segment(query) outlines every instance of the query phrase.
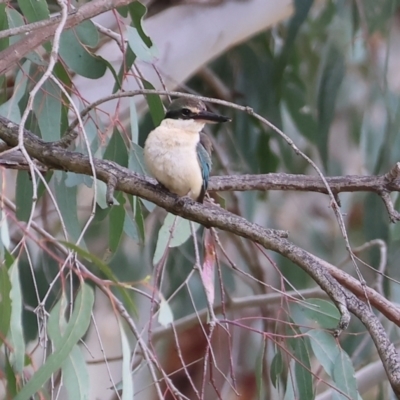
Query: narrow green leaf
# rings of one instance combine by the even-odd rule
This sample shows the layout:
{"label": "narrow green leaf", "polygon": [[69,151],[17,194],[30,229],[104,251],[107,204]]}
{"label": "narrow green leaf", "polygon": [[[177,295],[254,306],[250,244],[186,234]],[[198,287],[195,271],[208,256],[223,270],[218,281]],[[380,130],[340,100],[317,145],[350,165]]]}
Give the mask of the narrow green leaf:
{"label": "narrow green leaf", "polygon": [[340,351],[335,340],[332,335],[320,330],[311,330],[307,333],[310,338],[311,347],[315,356],[322,366],[327,374],[332,377],[333,375],[333,370],[335,366],[335,362]]}
{"label": "narrow green leaf", "polygon": [[17,218],[21,221],[28,221],[31,213],[32,207],[33,188],[29,173],[26,171],[18,171],[17,177],[16,192],[16,214]]}
{"label": "narrow green leaf", "polygon": [[52,81],[47,79],[35,97],[33,107],[39,126],[42,138],[47,142],[60,140],[61,131],[60,133],[61,123],[61,89]]}
{"label": "narrow green leaf", "polygon": [[6,102],[0,106],[0,114],[15,123],[20,123],[21,119],[21,113],[18,104],[22,98],[26,93],[27,86],[30,68],[31,66],[31,62],[27,60],[22,66],[17,74],[16,79],[14,86],[14,92],[12,97]]}
{"label": "narrow green leaf", "polygon": [[12,308],[11,312],[10,329],[8,339],[14,349],[10,356],[10,362],[16,372],[21,374],[23,370],[25,357],[25,343],[23,334],[22,315],[22,293],[19,274],[18,264],[17,259],[10,268],[8,272],[11,285],[10,296]]}
{"label": "narrow green leaf", "polygon": [[138,1],[136,1],[131,3],[128,7],[129,12],[131,17],[133,26],[137,29],[140,36],[143,41],[148,47],[152,47],[152,43],[151,39],[145,32],[142,25],[142,21],[147,11],[146,7],[141,3]]}
{"label": "narrow green leaf", "polygon": [[[74,345],[70,353],[66,359],[62,364],[62,376],[63,384],[66,388],[70,399],[85,400],[89,399],[89,377],[84,358],[78,345]],[[53,308],[50,315],[48,323],[48,330],[50,339],[52,340],[55,347],[57,350],[63,343],[63,336],[68,325],[65,318],[65,314],[68,305],[67,300],[64,294]]]}
{"label": "narrow green leaf", "polygon": [[131,49],[138,59],[144,62],[149,63],[154,62],[157,56],[158,52],[154,45],[150,47],[147,46],[141,38],[139,33],[137,29],[133,27],[127,25],[127,33],[128,43]]}
{"label": "narrow green leaf", "polygon": [[258,170],[257,172],[262,174],[274,172],[276,171],[279,164],[279,159],[276,154],[272,150],[270,144],[270,137],[266,132],[262,132],[259,134],[257,150]]}
{"label": "narrow green leaf", "polygon": [[138,119],[136,107],[135,102],[133,96],[130,100],[129,104],[130,114],[131,135],[131,141],[136,144],[138,144],[139,132]]}
{"label": "narrow green leaf", "polygon": [[10,326],[12,305],[10,295],[11,287],[11,283],[9,278],[8,271],[6,264],[2,263],[0,267],[0,348],[3,342],[3,338],[7,337],[9,330]]}
{"label": "narrow green leaf", "polygon": [[[303,310],[304,314],[308,319],[313,321],[319,324],[323,328],[328,329],[332,329],[336,327],[338,323],[340,318],[340,314],[336,306],[331,302],[326,300],[320,299],[308,299],[307,302],[308,304],[304,306]],[[303,305],[300,306],[303,307]]]}
{"label": "narrow green leaf", "polygon": [[94,300],[94,293],[92,288],[88,284],[83,284],[75,300],[74,309],[58,347],[47,359],[46,361],[25,385],[14,400],[28,400],[28,398],[39,391],[55,371],[59,369],[67,358],[76,344],[86,332],[89,326]]}
{"label": "narrow green leaf", "polygon": [[116,71],[114,67],[111,62],[110,62],[106,59],[96,54],[94,56],[100,61],[104,63],[104,64],[109,70],[112,74],[115,80],[115,86],[114,84],[115,90],[113,93],[117,90],[122,90],[122,82],[120,78],[120,76]]}
{"label": "narrow green leaf", "polygon": [[107,160],[111,160],[116,162],[122,166],[127,167],[128,165],[128,154],[126,146],[121,136],[121,133],[115,128],[103,156],[103,159]]}
{"label": "narrow green leaf", "polygon": [[[6,4],[2,3],[4,4],[0,4],[0,31],[3,31],[8,29],[9,28],[6,11]],[[9,46],[9,39],[7,38],[2,38],[4,39],[0,39],[0,52]]]}
{"label": "narrow green leaf", "polygon": [[45,0],[18,0],[18,4],[22,12],[28,21],[30,23],[35,22],[49,18],[49,11],[47,3]]}
{"label": "narrow green leaf", "polygon": [[277,351],[271,363],[270,372],[271,381],[274,387],[277,388],[278,386],[279,381],[283,371],[283,367],[284,365],[281,351],[278,348]]}
{"label": "narrow green leaf", "polygon": [[[163,105],[159,95],[151,94],[153,95],[147,95],[146,98],[150,111],[151,116],[154,124],[156,126],[160,125],[160,124],[163,119],[165,114]],[[143,78],[142,82],[145,89],[154,89],[154,86],[149,82],[144,79]]]}
{"label": "narrow green leaf", "polygon": [[345,73],[345,64],[343,54],[339,52],[334,44],[329,44],[326,49],[322,66],[322,71],[318,89],[318,145],[322,161],[326,170],[328,165],[328,152],[329,132],[334,115],[337,96]]}
{"label": "narrow green leaf", "polygon": [[[61,175],[61,179],[55,179],[55,191],[57,202],[63,218],[66,229],[70,237],[68,238],[72,241],[75,241],[80,237],[81,229],[77,214],[77,187],[67,187],[65,182],[68,175],[64,172],[55,172],[55,176],[60,177]],[[82,246],[83,244],[82,240],[81,242]]]}
{"label": "narrow green leaf", "polygon": [[63,241],[61,241],[66,247],[74,251],[80,256],[88,260],[98,267],[98,268],[108,279],[113,281],[113,282],[117,283],[118,281],[111,270],[108,265],[104,263],[101,259],[97,257],[93,254],[71,243]]}
{"label": "narrow green leaf", "polygon": [[113,93],[120,89],[122,80],[125,78],[126,71],[129,71],[131,68],[136,59],[135,55],[130,48],[131,47],[127,47],[125,56],[122,63],[117,76],[116,78],[116,82],[113,88]]}
{"label": "narrow green leaf", "polygon": [[293,73],[285,75],[285,82],[283,98],[291,117],[297,128],[302,135],[313,143],[317,143],[317,124],[309,106],[306,100],[306,88],[300,78]]}
{"label": "narrow green leaf", "polygon": [[134,208],[134,214],[135,220],[137,225],[141,240],[144,244],[145,240],[145,230],[143,213],[140,199],[137,197],[135,197],[134,202],[135,207]]}
{"label": "narrow green leaf", "polygon": [[140,239],[137,225],[135,221],[133,221],[129,213],[127,211],[125,214],[123,229],[126,235],[127,235],[131,238],[136,241],[139,241]]}
{"label": "narrow green leaf", "polygon": [[113,206],[109,215],[109,249],[112,253],[116,252],[119,246],[124,229],[125,217],[125,212],[124,205],[125,201],[121,193],[117,196],[120,203],[120,206]]}
{"label": "narrow green leaf", "polygon": [[[161,228],[160,227],[155,253],[153,259],[153,263],[156,264],[160,261],[167,247],[177,247],[181,245],[187,241],[191,235],[190,221],[187,220],[175,215],[168,213]],[[195,223],[195,230],[196,232],[200,225]]]}
{"label": "narrow green leaf", "polygon": [[[291,310],[291,316],[298,326],[310,324],[310,320],[317,326],[327,329],[332,329],[337,326],[340,316],[338,310],[332,302],[320,299],[307,299],[307,302],[291,304],[290,308]],[[305,329],[301,328],[299,329],[305,332]]]}
{"label": "narrow green leaf", "polygon": [[291,359],[289,368],[290,370],[290,374],[289,372],[287,376],[286,389],[284,399],[285,400],[299,400],[299,397],[296,395],[295,397],[295,389],[294,385],[295,383],[292,377],[294,375],[294,371],[296,362],[294,359]]}
{"label": "narrow green leaf", "polygon": [[68,399],[84,400],[88,400],[90,395],[90,385],[88,384],[90,381],[89,374],[87,369],[85,360],[80,347],[76,344],[72,349],[68,357],[64,362],[62,366],[62,377],[63,383],[67,390],[68,394]]}
{"label": "narrow green leaf", "polygon": [[17,378],[15,373],[11,365],[7,352],[5,352],[5,375],[7,384],[6,386],[7,394],[6,399],[14,399],[17,393]]}
{"label": "narrow green leaf", "polygon": [[[298,336],[298,338],[290,340],[290,344],[293,350],[296,360],[294,368],[296,381],[297,391],[296,395],[298,399],[303,400],[313,399],[314,395],[312,382],[311,367],[310,359],[307,348],[306,343],[304,338]],[[297,333],[301,333],[298,330]]]}
{"label": "narrow green leaf", "polygon": [[294,42],[298,34],[300,28],[306,19],[314,0],[294,0],[295,12],[288,25],[287,33],[284,45],[281,52],[278,57],[274,66],[274,76],[276,80],[280,82],[286,65],[289,58],[293,53],[293,48]]}
{"label": "narrow green leaf", "polygon": [[[10,29],[25,25],[24,19],[23,19],[22,15],[15,10],[15,9],[7,7],[6,10],[8,25]],[[21,39],[22,35],[18,35],[14,36],[10,36],[9,41],[10,45],[11,45],[15,43]]]}
{"label": "narrow green leaf", "polygon": [[130,400],[134,399],[133,383],[130,364],[131,364],[130,356],[132,352],[129,342],[128,338],[125,331],[123,322],[119,318],[119,325],[121,338],[122,354],[123,357],[122,362],[122,400]]}
{"label": "narrow green leaf", "polygon": [[255,371],[257,388],[258,398],[260,399],[264,397],[264,373],[265,353],[266,341],[265,339],[260,343],[261,347],[257,357],[256,360]]}
{"label": "narrow green leaf", "polygon": [[99,41],[99,34],[97,29],[93,22],[89,20],[86,20],[81,23],[75,27],[75,32],[79,40],[82,44],[87,46],[93,48],[97,46]]}
{"label": "narrow green leaf", "polygon": [[346,397],[337,392],[334,392],[333,397],[336,400],[342,400],[350,398],[353,399],[357,399],[358,397],[357,382],[355,376],[355,372],[351,360],[346,352],[341,349],[334,363],[333,374],[333,380],[337,388],[343,392],[349,397]]}
{"label": "narrow green leaf", "polygon": [[85,77],[93,79],[97,79],[103,76],[106,71],[107,67],[103,60],[90,53],[81,43],[77,38],[77,34],[73,28],[62,33],[60,40],[60,50],[59,52],[61,57],[70,69],[76,73]]}
{"label": "narrow green leaf", "polygon": [[141,147],[137,144],[133,142],[132,141],[131,146],[129,153],[129,157],[128,168],[133,171],[139,173],[139,174],[148,175],[144,161],[143,148]]}

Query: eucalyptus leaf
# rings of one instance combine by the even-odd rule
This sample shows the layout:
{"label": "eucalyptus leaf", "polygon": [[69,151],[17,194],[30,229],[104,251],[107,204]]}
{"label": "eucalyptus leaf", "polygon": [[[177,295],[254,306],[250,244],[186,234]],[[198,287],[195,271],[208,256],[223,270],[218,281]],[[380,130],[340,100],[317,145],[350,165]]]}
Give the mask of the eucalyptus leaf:
{"label": "eucalyptus leaf", "polygon": [[86,332],[89,326],[94,302],[94,296],[93,289],[88,285],[84,283],[81,287],[74,304],[74,309],[63,334],[58,347],[47,359],[43,365],[35,372],[31,378],[22,388],[14,400],[27,400],[41,389],[55,371],[59,369],[70,354],[76,344]]}

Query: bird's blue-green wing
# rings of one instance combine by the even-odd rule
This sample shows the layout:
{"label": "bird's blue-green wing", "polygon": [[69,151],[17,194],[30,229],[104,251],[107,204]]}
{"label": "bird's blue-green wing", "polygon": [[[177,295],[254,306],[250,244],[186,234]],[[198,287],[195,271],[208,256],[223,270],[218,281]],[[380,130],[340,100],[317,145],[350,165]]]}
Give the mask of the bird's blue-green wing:
{"label": "bird's blue-green wing", "polygon": [[197,201],[202,203],[206,192],[208,187],[208,183],[212,165],[211,156],[210,158],[211,150],[212,146],[209,138],[201,131],[200,140],[197,146],[197,153],[198,159],[200,166],[202,172],[203,184],[201,192]]}

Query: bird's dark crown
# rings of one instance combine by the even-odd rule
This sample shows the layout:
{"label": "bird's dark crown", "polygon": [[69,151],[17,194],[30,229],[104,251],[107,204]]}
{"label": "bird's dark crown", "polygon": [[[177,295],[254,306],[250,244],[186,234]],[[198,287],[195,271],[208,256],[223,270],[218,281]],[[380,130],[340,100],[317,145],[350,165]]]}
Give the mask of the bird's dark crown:
{"label": "bird's dark crown", "polygon": [[179,98],[175,100],[168,106],[165,118],[173,119],[188,120],[192,119],[201,120],[205,122],[213,123],[222,122],[226,122],[230,120],[230,118],[208,111],[206,105],[201,100],[189,98]]}

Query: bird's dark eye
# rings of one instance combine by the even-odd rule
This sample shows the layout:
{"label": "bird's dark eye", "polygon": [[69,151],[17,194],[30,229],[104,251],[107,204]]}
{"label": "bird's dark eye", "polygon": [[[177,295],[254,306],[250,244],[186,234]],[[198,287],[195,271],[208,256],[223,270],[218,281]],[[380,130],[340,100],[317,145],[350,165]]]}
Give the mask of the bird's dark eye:
{"label": "bird's dark eye", "polygon": [[182,112],[182,115],[187,116],[191,115],[191,110],[186,108],[183,108],[181,112]]}

